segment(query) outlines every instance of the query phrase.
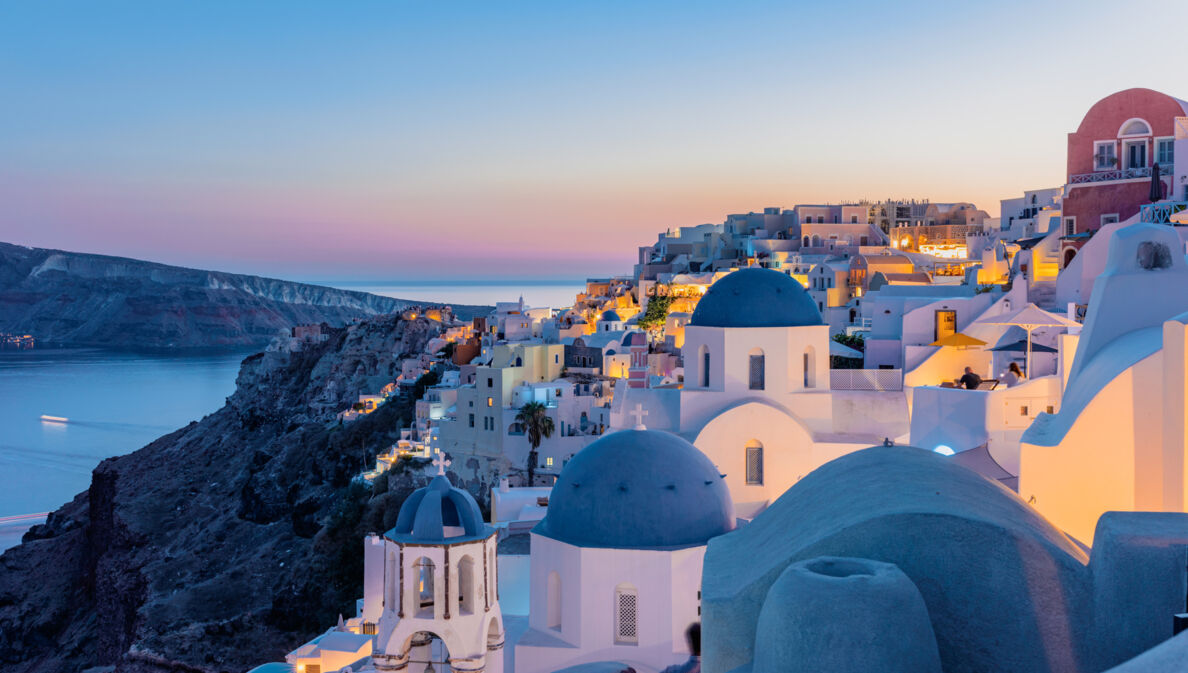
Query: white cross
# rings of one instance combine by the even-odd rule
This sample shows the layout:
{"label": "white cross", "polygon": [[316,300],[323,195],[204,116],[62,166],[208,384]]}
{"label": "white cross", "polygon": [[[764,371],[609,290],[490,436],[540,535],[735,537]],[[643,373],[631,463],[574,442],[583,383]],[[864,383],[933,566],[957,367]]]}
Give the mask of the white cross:
{"label": "white cross", "polygon": [[633,430],[646,430],[646,427],[643,422],[643,417],[649,415],[648,411],[644,410],[642,404],[638,403],[634,406],[634,410],[628,413],[628,415],[635,418],[636,424]]}
{"label": "white cross", "polygon": [[435,454],[432,464],[438,468],[438,475],[445,476],[445,468],[452,464],[452,461],[446,459],[439,448],[434,450]]}

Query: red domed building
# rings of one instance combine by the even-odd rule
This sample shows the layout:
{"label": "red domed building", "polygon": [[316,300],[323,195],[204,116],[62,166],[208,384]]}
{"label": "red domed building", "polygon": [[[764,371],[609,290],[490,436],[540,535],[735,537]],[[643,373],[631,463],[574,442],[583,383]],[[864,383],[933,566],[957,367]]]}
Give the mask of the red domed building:
{"label": "red domed building", "polygon": [[[1093,232],[1109,223],[1124,220],[1138,213],[1140,206],[1150,201],[1151,173],[1155,164],[1159,165],[1164,199],[1177,196],[1173,182],[1174,132],[1176,117],[1188,117],[1188,102],[1149,89],[1133,88],[1115,93],[1099,101],[1090,108],[1076,131],[1068,135],[1066,188],[1063,203],[1065,235],[1075,235]],[[1079,242],[1075,239],[1066,242],[1066,246],[1075,250]],[[1064,261],[1071,260],[1071,250],[1065,250]]]}

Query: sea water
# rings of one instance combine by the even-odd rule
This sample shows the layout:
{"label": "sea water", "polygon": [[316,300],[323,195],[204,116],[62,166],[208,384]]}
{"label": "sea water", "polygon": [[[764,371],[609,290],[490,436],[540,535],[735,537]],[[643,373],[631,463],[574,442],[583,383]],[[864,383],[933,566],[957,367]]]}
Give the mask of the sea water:
{"label": "sea water", "polygon": [[[74,349],[24,351],[0,351],[0,550],[17,543],[23,530],[39,520],[17,516],[52,511],[89,487],[91,471],[105,458],[132,452],[157,438],[219,409],[235,388],[235,379],[245,352],[177,356]],[[43,420],[41,416],[58,417],[66,421]]]}

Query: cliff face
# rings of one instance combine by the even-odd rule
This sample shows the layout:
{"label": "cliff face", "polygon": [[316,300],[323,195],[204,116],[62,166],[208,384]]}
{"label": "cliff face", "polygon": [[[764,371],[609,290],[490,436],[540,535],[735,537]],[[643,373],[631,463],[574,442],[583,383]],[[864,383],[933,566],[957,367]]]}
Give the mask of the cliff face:
{"label": "cliff face", "polygon": [[[356,319],[400,311],[411,302],[369,294],[259,277],[183,268],[123,258],[24,247],[0,243],[0,331],[32,334],[43,343],[120,348],[181,348],[263,346],[282,329],[295,325],[323,323],[339,327]],[[456,307],[460,316],[467,317],[467,307]]]}
{"label": "cliff face", "polygon": [[[370,488],[349,484],[412,416],[411,402],[390,401],[368,416],[342,427],[331,422],[334,412],[393,378],[400,357],[420,352],[439,329],[437,323],[386,316],[332,331],[329,341],[295,354],[262,353],[243,360],[236,392],[220,410],[129,455],[107,459],[94,470],[91,487],[27,534],[24,543],[0,555],[0,668],[7,673],[52,673],[115,665],[119,673],[175,671],[242,672],[263,661],[275,660],[335,622],[339,613],[350,614],[361,587],[362,535],[392,526],[402,498],[428,479],[409,469]],[[450,477],[484,499],[496,468],[469,461]]]}

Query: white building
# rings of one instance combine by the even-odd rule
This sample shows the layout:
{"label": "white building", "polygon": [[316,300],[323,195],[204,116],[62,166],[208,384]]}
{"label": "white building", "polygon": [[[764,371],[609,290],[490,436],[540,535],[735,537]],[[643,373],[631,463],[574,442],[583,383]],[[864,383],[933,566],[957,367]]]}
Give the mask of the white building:
{"label": "white building", "polygon": [[707,540],[733,529],[734,519],[729,492],[717,468],[700,451],[678,436],[659,431],[631,430],[609,434],[587,447],[566,466],[553,490],[546,517],[532,532],[530,570],[530,612],[528,629],[515,644],[515,673],[547,673],[582,663],[613,661],[645,671],[658,671],[689,658],[684,633],[698,619],[701,564]]}

